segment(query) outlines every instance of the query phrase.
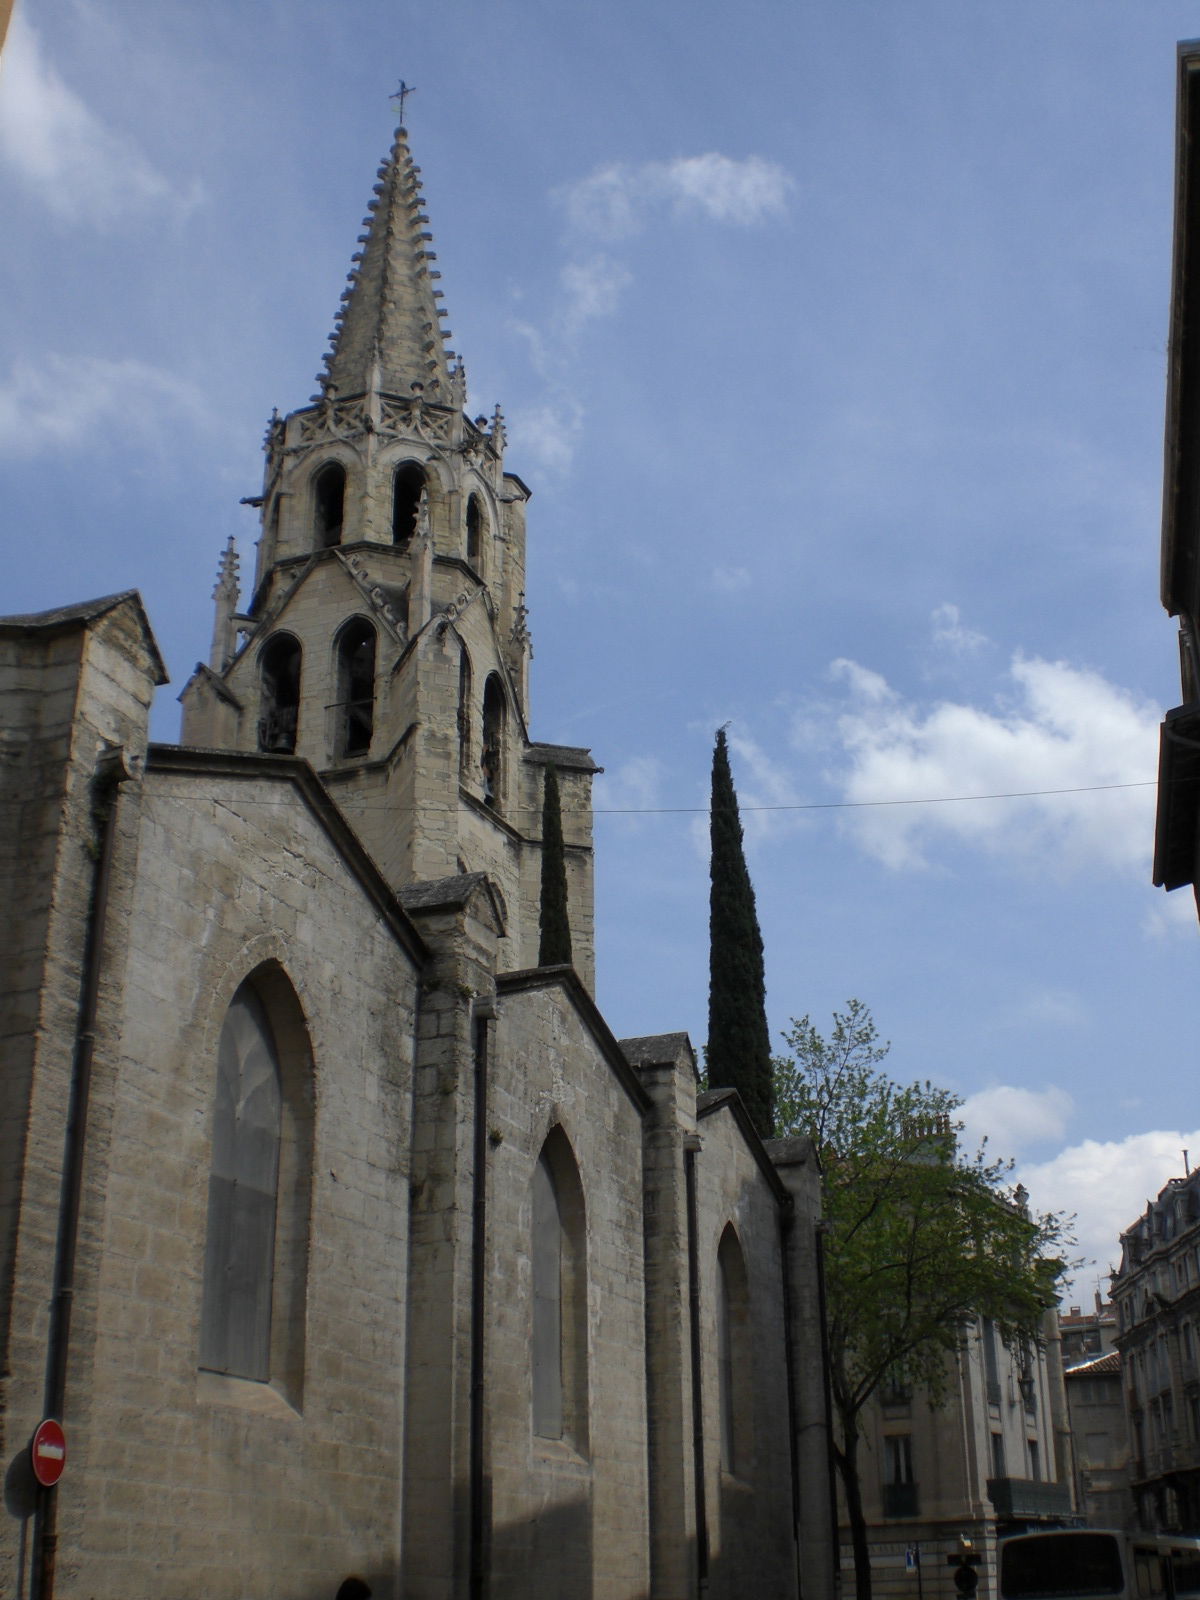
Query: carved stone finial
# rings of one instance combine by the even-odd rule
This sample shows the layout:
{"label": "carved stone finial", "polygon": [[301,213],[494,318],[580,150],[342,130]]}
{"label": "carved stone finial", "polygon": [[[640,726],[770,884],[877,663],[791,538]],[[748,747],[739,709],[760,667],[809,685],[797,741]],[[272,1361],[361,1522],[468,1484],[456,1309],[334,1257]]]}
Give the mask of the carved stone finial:
{"label": "carved stone finial", "polygon": [[525,603],[525,592],[521,591],[517,604],[514,610],[514,618],[510,632],[510,641],[517,648],[523,648],[530,642],[530,634],[527,621],[528,613]]}
{"label": "carved stone finial", "polygon": [[221,556],[214,590],[215,614],[209,665],[212,671],[219,674],[224,672],[234,654],[236,637],[235,619],[240,592],[239,573],[239,559],[234,539],[231,535]]}

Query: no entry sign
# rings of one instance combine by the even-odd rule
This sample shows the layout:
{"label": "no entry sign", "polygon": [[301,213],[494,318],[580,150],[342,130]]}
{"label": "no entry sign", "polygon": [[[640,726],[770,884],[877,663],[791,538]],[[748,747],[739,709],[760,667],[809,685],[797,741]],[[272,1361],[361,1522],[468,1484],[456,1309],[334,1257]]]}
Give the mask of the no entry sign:
{"label": "no entry sign", "polygon": [[64,1431],[60,1423],[53,1419],[46,1419],[41,1422],[36,1430],[31,1443],[30,1450],[33,1472],[38,1482],[45,1487],[53,1486],[61,1476],[66,1462],[66,1443]]}

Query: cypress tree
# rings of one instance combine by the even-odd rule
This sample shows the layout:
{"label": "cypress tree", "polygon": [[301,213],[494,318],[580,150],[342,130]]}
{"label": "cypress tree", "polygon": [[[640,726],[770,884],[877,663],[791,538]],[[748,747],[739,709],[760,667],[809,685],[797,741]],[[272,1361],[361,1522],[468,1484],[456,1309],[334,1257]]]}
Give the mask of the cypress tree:
{"label": "cypress tree", "polygon": [[568,911],[566,869],[562,827],[560,794],[556,768],[548,766],[545,773],[542,824],[542,851],[539,926],[540,931],[539,966],[568,965],[572,962],[571,938]]}
{"label": "cypress tree", "polygon": [[708,1087],[736,1087],[760,1135],[770,1137],[773,1131],[772,1063],[765,1005],[763,945],[757,917],[754,893],[745,860],[738,805],[723,728],[717,731],[713,761],[710,815],[711,850],[709,1031],[706,1058]]}

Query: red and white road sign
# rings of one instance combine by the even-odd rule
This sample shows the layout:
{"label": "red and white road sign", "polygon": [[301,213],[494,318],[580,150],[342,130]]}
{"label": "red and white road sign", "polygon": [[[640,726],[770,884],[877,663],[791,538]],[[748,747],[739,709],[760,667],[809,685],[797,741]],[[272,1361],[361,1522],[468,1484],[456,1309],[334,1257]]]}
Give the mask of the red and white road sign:
{"label": "red and white road sign", "polygon": [[49,1487],[57,1483],[63,1472],[66,1460],[66,1438],[61,1424],[53,1419],[45,1419],[38,1426],[31,1442],[30,1451],[34,1476],[41,1485]]}

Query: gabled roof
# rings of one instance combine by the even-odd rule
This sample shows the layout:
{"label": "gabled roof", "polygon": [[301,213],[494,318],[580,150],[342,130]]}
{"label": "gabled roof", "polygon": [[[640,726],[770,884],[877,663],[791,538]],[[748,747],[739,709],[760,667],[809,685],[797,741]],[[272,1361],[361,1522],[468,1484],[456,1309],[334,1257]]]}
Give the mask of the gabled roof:
{"label": "gabled roof", "polygon": [[524,754],[524,759],[530,763],[554,767],[564,770],[577,770],[595,774],[605,770],[595,764],[587,747],[572,747],[542,742],[531,742]]}
{"label": "gabled roof", "polygon": [[218,697],[238,711],[245,710],[243,703],[228,686],[225,679],[204,663],[198,662],[178,698],[182,701],[194,685],[202,685],[208,688]]}
{"label": "gabled roof", "polygon": [[1111,1351],[1085,1362],[1073,1365],[1064,1369],[1064,1375],[1067,1379],[1083,1376],[1119,1376],[1121,1369],[1121,1357],[1119,1352]]}
{"label": "gabled roof", "polygon": [[479,872],[450,875],[436,880],[421,881],[402,886],[397,892],[402,904],[411,915],[431,914],[441,911],[458,911],[464,909],[472,898],[478,895],[486,899],[493,916],[498,936],[503,937],[506,931],[504,911],[496,890],[487,874]]}
{"label": "gabled roof", "polygon": [[591,996],[571,966],[563,965],[518,970],[497,975],[497,997],[542,989],[559,988],[569,1000],[637,1110],[643,1114],[650,1109],[651,1100]]}
{"label": "gabled roof", "polygon": [[167,684],[169,678],[138,590],[131,589],[107,596],[38,613],[0,616],[0,632],[29,637],[46,636],[82,628],[102,618],[124,604],[133,608],[145,638],[146,645],[155,667],[157,685]]}
{"label": "gabled roof", "polygon": [[775,1168],[737,1090],[729,1087],[702,1092],[697,1099],[697,1123],[724,1108],[731,1113],[747,1144],[751,1153],[777,1199],[785,1206],[791,1206],[791,1195]]}
{"label": "gabled roof", "polygon": [[262,782],[285,783],[293,787],[302,802],[343,859],[347,867],[403,947],[420,966],[426,964],[430,954],[401,903],[308,762],[295,756],[213,750],[178,745],[150,744],[147,757],[147,779],[169,774],[184,775],[199,779],[254,779]]}
{"label": "gabled roof", "polygon": [[672,1032],[651,1036],[637,1036],[619,1040],[622,1050],[629,1061],[637,1068],[662,1065],[673,1065],[682,1059],[690,1061],[693,1072],[697,1071],[695,1055],[689,1035],[685,1032]]}

